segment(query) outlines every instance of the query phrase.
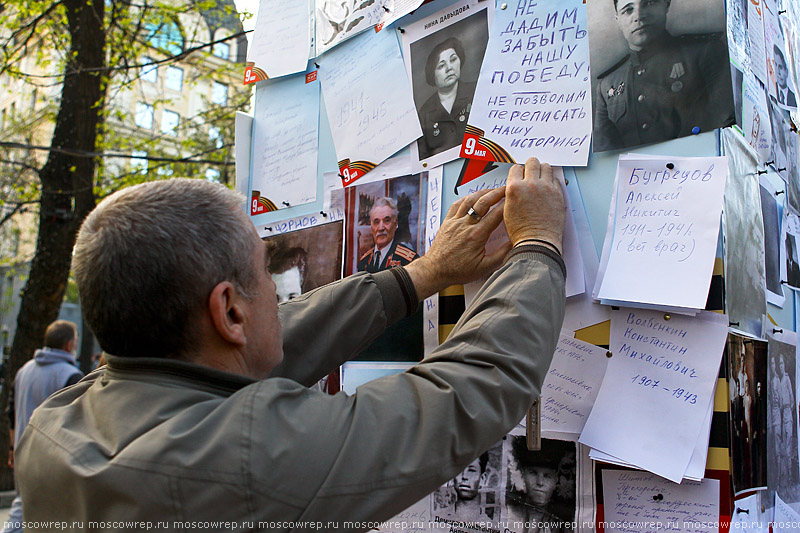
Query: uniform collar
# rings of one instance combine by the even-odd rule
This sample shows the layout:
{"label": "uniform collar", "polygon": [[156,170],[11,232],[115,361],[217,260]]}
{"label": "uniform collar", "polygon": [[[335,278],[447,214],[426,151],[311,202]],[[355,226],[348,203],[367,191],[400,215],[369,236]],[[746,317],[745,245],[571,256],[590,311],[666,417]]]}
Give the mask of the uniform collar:
{"label": "uniform collar", "polygon": [[651,44],[646,48],[640,51],[629,50],[631,59],[634,64],[640,64],[645,62],[652,57],[664,52],[667,49],[672,48],[677,43],[677,39],[666,32],[663,37]]}

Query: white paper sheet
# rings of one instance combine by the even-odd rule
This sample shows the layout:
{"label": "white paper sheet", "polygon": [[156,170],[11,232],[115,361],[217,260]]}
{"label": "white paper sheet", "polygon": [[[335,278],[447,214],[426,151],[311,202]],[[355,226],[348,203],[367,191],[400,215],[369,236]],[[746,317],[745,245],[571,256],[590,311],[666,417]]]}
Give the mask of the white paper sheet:
{"label": "white paper sheet", "polygon": [[[440,227],[442,216],[442,201],[443,171],[442,167],[437,167],[428,172],[427,189],[427,202],[425,224],[425,253],[429,250]],[[424,355],[429,355],[439,344],[439,295],[437,293],[423,301],[423,323]]]}
{"label": "white paper sheet", "polygon": [[793,533],[800,529],[800,515],[785,503],[776,492],[775,497],[775,508],[772,529],[772,533]]}
{"label": "white paper sheet", "polygon": [[760,511],[761,505],[758,503],[761,496],[760,492],[750,496],[736,500],[729,531],[745,533],[768,533],[769,529],[768,526],[769,520],[765,519]]}
{"label": "white paper sheet", "polygon": [[421,132],[410,88],[395,35],[387,32],[376,33],[368,32],[336,48],[318,59],[320,80],[340,171],[347,186],[420,136]]}
{"label": "white paper sheet", "polygon": [[[710,437],[710,430],[713,414],[713,397],[708,408],[702,428],[700,432],[689,464],[683,478],[684,480],[699,481],[704,477],[707,462],[708,448]],[[631,468],[637,468],[636,465],[623,461],[618,458],[597,450],[590,450],[590,457],[594,460],[601,461]]]}
{"label": "white paper sheet", "polygon": [[750,69],[763,83],[767,83],[769,80],[767,69],[766,54],[766,48],[764,32],[763,3],[758,2],[748,1],[748,37],[750,45]]}
{"label": "white paper sheet", "polygon": [[[253,123],[253,117],[245,113],[237,111],[235,117],[235,139],[234,143],[235,163],[235,190],[245,197],[248,197],[248,192],[250,173],[252,133]],[[243,207],[245,212],[249,212],[249,201],[248,199]]]}
{"label": "white paper sheet", "polygon": [[749,146],[757,153],[758,159],[762,164],[768,161],[771,152],[772,138],[770,124],[770,117],[767,105],[767,97],[763,87],[751,71],[746,71],[744,75],[743,102],[743,132]]}
{"label": "white paper sheet", "polygon": [[631,309],[621,309],[614,312],[611,324],[610,347],[613,354],[592,411],[579,441],[584,444],[676,482],[680,482],[689,465],[713,395],[728,329],[727,316],[703,311],[695,319],[674,315],[667,321],[663,313]]}
{"label": "white paper sheet", "polygon": [[336,173],[326,173],[323,177],[324,181],[322,210],[316,213],[312,213],[256,226],[259,236],[262,238],[316,226],[345,219],[344,200],[344,193],[339,179]]}
{"label": "white paper sheet", "polygon": [[316,9],[315,14],[316,37],[315,42],[315,55],[319,56],[339,44],[380,23],[387,14],[383,6],[391,2],[387,0],[315,0]]}
{"label": "white paper sheet", "polygon": [[581,432],[593,406],[608,363],[607,350],[579,340],[562,333],[542,387],[541,400],[541,427],[543,436],[550,437],[550,432],[575,434],[576,438]]}
{"label": "white paper sheet", "polygon": [[718,532],[719,517],[720,481],[715,479],[704,479],[700,482],[687,481],[679,485],[671,483],[649,473],[611,470],[604,470],[602,474],[603,488],[605,527],[606,531],[635,533],[664,530],[687,533]]}
{"label": "white paper sheet", "polygon": [[[484,61],[489,67],[481,70],[460,156],[490,161],[523,162],[531,155],[557,166],[587,166],[592,125],[589,49],[585,3],[580,0],[540,0],[518,5],[498,2]],[[544,27],[534,35],[528,30],[541,22]]]}
{"label": "white paper sheet", "polygon": [[[727,174],[727,159],[723,157],[707,158],[673,158],[668,164],[661,158],[621,158],[618,165],[613,227],[606,240],[611,239],[608,260],[598,294],[599,299],[699,309],[705,306],[715,260],[722,202]],[[674,169],[668,169],[667,164],[674,165]]]}
{"label": "white paper sheet", "polygon": [[255,67],[263,71],[269,79],[300,72],[306,69],[310,51],[311,37],[311,16],[309,0],[261,0],[259,6],[254,32],[247,52],[247,62],[253,62]]}
{"label": "white paper sheet", "polygon": [[315,201],[318,151],[319,113],[319,83],[315,81],[307,83],[303,74],[263,82],[257,86],[253,138],[251,205],[250,215],[254,215]]}

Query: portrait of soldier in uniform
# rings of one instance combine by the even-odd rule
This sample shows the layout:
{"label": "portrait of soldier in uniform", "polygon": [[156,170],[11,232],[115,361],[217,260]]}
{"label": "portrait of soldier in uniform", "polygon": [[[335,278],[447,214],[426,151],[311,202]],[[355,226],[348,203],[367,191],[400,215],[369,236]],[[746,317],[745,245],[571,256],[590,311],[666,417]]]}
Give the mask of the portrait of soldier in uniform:
{"label": "portrait of soldier in uniform", "polygon": [[399,216],[398,204],[394,199],[386,197],[376,199],[370,211],[369,219],[374,246],[367,252],[360,257],[357,267],[358,271],[366,271],[372,273],[396,266],[404,266],[419,257],[412,244],[405,242],[398,242],[397,235]]}
{"label": "portrait of soldier in uniform", "polygon": [[507,514],[505,521],[511,523],[525,524],[524,528],[514,528],[521,533],[573,533],[577,502],[576,497],[576,445],[572,442],[545,439],[541,440],[541,451],[528,451],[525,436],[509,436],[507,444],[507,469],[506,500]]}
{"label": "portrait of soldier in uniform", "polygon": [[[346,213],[349,228],[346,243],[345,275],[364,271],[373,273],[408,264],[420,257],[425,240],[424,232],[425,194],[427,183],[427,172],[349,187],[345,191]],[[424,353],[422,328],[423,314],[421,307],[417,312],[389,327],[383,335],[362,351],[356,360],[363,361],[420,361]]]}
{"label": "portrait of soldier in uniform", "polygon": [[[410,43],[406,60],[409,64],[413,95],[423,136],[416,143],[417,158],[420,162],[437,155],[436,165],[458,158],[458,150],[447,151],[461,146],[470,114],[478,77],[488,41],[488,19],[487,10],[474,7],[464,12],[470,14],[444,27],[437,23],[424,30],[413,24],[405,28],[403,40],[418,39]],[[429,19],[424,19],[419,22],[423,24]]]}
{"label": "portrait of soldier in uniform", "polygon": [[[594,104],[594,152],[600,152],[659,142],[728,126],[735,122],[732,87],[725,30],[724,6],[722,0],[694,4],[695,11],[704,17],[708,27],[718,28],[720,32],[674,34],[668,30],[668,22],[673,19],[670,0],[608,0],[602,10],[613,9],[614,24],[602,24],[596,20],[601,14],[601,8],[595,7],[589,15],[589,32],[595,89]],[[622,51],[608,42],[617,38],[620,32],[627,46]],[[720,20],[712,20],[709,14],[720,13]],[[603,58],[601,50],[613,55]]]}

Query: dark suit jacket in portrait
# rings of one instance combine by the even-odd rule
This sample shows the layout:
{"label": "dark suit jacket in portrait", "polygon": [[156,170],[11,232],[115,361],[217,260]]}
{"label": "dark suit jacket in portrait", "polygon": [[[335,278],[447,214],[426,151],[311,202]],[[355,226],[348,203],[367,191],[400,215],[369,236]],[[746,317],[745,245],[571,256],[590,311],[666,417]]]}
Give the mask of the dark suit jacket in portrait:
{"label": "dark suit jacket in portrait", "polygon": [[434,93],[422,106],[419,110],[419,117],[423,135],[418,141],[419,158],[422,160],[456,146],[461,146],[472,105],[472,101],[476,88],[476,83],[459,80],[456,96],[450,114],[440,103],[438,93]]}

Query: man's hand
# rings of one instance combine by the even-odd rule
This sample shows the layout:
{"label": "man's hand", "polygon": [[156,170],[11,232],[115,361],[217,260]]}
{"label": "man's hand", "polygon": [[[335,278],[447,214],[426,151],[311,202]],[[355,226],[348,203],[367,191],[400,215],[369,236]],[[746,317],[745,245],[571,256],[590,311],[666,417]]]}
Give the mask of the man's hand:
{"label": "man's hand", "polygon": [[565,205],[561,185],[554,175],[551,167],[547,163],[542,164],[535,158],[529,158],[524,166],[516,164],[510,169],[506,186],[506,200],[504,208],[504,218],[507,231],[512,245],[515,245],[527,239],[537,239],[550,244],[558,251],[562,252],[562,239],[565,221]]}
{"label": "man's hand", "polygon": [[450,285],[468,283],[497,268],[511,247],[510,242],[491,254],[487,254],[485,248],[490,235],[503,219],[503,210],[500,205],[495,209],[490,208],[502,200],[506,193],[505,187],[498,189],[479,191],[452,204],[429,251],[423,256],[405,267],[413,282],[420,300],[442,290]]}

